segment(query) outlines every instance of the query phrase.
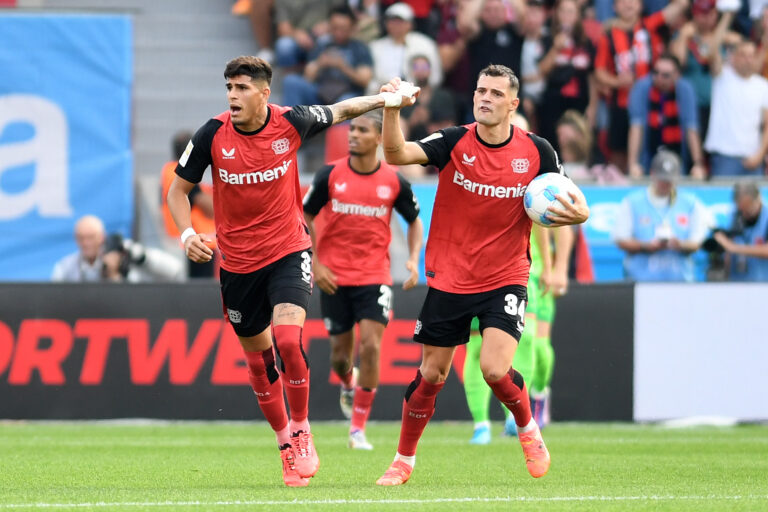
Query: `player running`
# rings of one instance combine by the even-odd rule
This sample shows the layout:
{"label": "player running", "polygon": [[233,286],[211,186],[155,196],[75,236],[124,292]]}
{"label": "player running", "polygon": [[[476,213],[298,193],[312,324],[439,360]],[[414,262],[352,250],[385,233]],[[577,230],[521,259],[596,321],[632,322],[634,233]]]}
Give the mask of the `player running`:
{"label": "player running", "polygon": [[[332,125],[385,105],[399,105],[404,97],[393,93],[349,99],[330,106],[309,106],[283,107],[269,103],[272,69],[266,61],[255,57],[238,57],[227,63],[224,73],[229,110],[211,119],[196,132],[179,161],[168,195],[168,204],[189,259],[198,263],[209,261],[213,253],[207,244],[212,240],[191,228],[189,193],[210,164],[212,169],[216,235],[221,257],[221,293],[226,314],[244,350],[251,384],[261,409],[276,434],[283,465],[283,479],[287,486],[305,486],[318,469],[319,463],[308,421],[309,368],[301,340],[307,305],[311,291],[311,240],[302,215],[296,152],[304,141]],[[277,370],[273,343],[282,362],[281,372]],[[285,388],[291,419],[289,424],[283,396]]]}
{"label": "player running", "polygon": [[[508,67],[491,64],[480,72],[473,98],[474,123],[441,130],[417,142],[405,142],[399,123],[399,108],[385,108],[383,124],[383,144],[387,162],[394,164],[433,164],[440,170],[439,179],[426,251],[426,272],[429,289],[415,327],[414,340],[423,344],[423,362],[405,393],[400,438],[395,460],[376,484],[399,485],[408,481],[414,467],[417,443],[434,411],[436,395],[443,387],[457,346],[467,342],[472,317],[478,316],[483,338],[480,357],[481,372],[495,395],[514,415],[529,474],[542,477],[548,470],[550,457],[531,412],[527,389],[523,377],[511,365],[523,328],[530,261],[528,253],[532,222],[523,209],[523,196],[528,183],[537,175],[548,172],[562,172],[557,156],[546,140],[511,125],[510,117],[518,106],[519,80]],[[563,207],[552,211],[550,217],[556,225],[578,224],[588,219],[589,211],[582,192],[569,192],[572,201],[558,195]],[[400,86],[399,79],[394,79],[381,90],[394,93]]]}
{"label": "player running", "polygon": [[[377,150],[381,141],[381,111],[376,110],[365,114],[351,121],[348,139],[350,156],[330,163],[316,173],[314,182],[304,199],[304,213],[313,241],[315,252],[313,267],[315,282],[321,291],[321,312],[331,339],[332,367],[342,381],[340,402],[343,414],[351,420],[348,445],[352,449],[370,450],[374,448],[366,439],[365,428],[379,381],[379,355],[382,336],[390,317],[392,301],[389,248],[391,237],[390,221],[393,207],[409,225],[407,233],[409,256],[405,266],[411,274],[402,286],[406,291],[418,283],[418,262],[423,236],[423,226],[418,216],[419,208],[409,183],[397,173],[397,168],[379,160]],[[359,324],[360,351],[360,373],[353,368],[355,340],[354,327]],[[314,220],[319,211],[323,211],[325,224],[320,234],[316,233]]]}

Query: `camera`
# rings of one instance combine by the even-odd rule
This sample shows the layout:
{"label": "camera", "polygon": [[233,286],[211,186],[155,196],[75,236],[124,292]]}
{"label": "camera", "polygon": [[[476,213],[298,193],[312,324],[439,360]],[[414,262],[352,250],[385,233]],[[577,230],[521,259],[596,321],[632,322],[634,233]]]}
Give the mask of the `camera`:
{"label": "camera", "polygon": [[[146,252],[143,245],[126,238],[118,233],[113,233],[108,236],[105,242],[104,249],[104,254],[115,252],[119,254],[119,262],[117,268],[118,273],[124,278],[126,278],[132,266],[143,264],[146,258]],[[106,263],[103,271],[104,275],[109,275],[109,270]]]}

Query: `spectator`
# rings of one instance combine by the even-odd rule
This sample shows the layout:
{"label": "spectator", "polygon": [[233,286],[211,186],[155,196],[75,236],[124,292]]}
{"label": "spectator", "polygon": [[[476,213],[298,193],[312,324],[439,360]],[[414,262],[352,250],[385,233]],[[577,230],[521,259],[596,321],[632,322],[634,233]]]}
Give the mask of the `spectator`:
{"label": "spectator", "polygon": [[408,140],[419,140],[445,127],[455,125],[457,121],[456,106],[453,96],[448,90],[442,87],[429,85],[429,79],[431,72],[430,61],[426,56],[418,55],[412,58],[406,78],[421,88],[418,102],[413,106],[402,109],[401,116],[407,128],[406,132]]}
{"label": "spectator", "polygon": [[286,75],[283,82],[283,102],[287,105],[333,104],[339,101],[363,94],[371,79],[373,63],[369,49],[364,43],[352,38],[355,27],[355,14],[349,7],[344,6],[332,9],[329,20],[330,38],[320,41],[312,52],[303,75],[293,74]]}
{"label": "spectator", "polygon": [[75,240],[80,250],[59,260],[54,267],[51,279],[56,282],[94,282],[109,281],[120,282],[124,281],[131,282],[154,280],[172,281],[181,280],[183,276],[183,265],[178,259],[158,249],[146,248],[139,244],[116,234],[107,237],[103,222],[97,216],[87,215],[78,220],[75,226]]}
{"label": "spectator", "polygon": [[309,54],[315,46],[316,41],[328,33],[328,18],[332,8],[345,4],[345,0],[281,0],[275,3],[275,18],[278,38],[275,44],[275,59],[278,66],[296,69],[299,66],[304,64]]}
{"label": "spectator", "polygon": [[689,0],[673,0],[663,9],[644,18],[641,17],[643,4],[641,0],[615,0],[614,5],[618,18],[612,21],[598,43],[595,65],[595,75],[600,86],[608,92],[608,145],[610,152],[609,160],[623,170],[627,171],[627,147],[629,124],[627,107],[630,89],[634,82],[648,74],[654,61],[664,50],[663,30],[666,26],[674,24],[687,8]]}
{"label": "spectator", "polygon": [[537,115],[543,92],[546,85],[545,81],[539,70],[539,62],[546,52],[544,42],[547,16],[543,0],[528,0],[523,26],[524,40],[521,51],[521,107],[526,116],[530,120],[536,131],[549,140],[554,140],[552,128],[548,137],[543,134],[542,130],[543,126],[539,122]]}
{"label": "spectator", "polygon": [[[675,55],[681,64],[683,77],[692,84],[696,96],[698,108],[700,133],[702,140],[706,137],[710,113],[712,78],[709,72],[710,58],[716,28],[718,24],[718,13],[715,0],[694,0],[692,7],[692,21],[687,22],[679,31],[677,36],[670,45],[670,52]],[[725,36],[732,41],[739,38],[738,34],[732,32]]]}
{"label": "spectator", "polygon": [[[508,4],[501,0],[467,0],[467,6],[458,11],[457,28],[467,42],[467,50],[471,65],[469,77],[477,77],[482,69],[491,64],[506,65],[517,75],[521,76],[521,57],[524,40],[523,35],[523,25],[526,13],[526,5],[523,0],[513,0]],[[474,89],[475,84],[471,83],[469,93]]]}
{"label": "spectator", "polygon": [[414,12],[408,4],[399,2],[388,7],[384,13],[387,36],[374,41],[370,45],[374,66],[374,77],[368,88],[371,94],[377,92],[382,84],[388,83],[392,76],[405,77],[411,59],[417,55],[424,55],[429,59],[432,71],[429,82],[433,87],[442,84],[442,69],[436,42],[423,34],[413,31]]}
{"label": "spectator", "polygon": [[728,232],[718,231],[714,233],[714,238],[726,253],[726,260],[728,272],[727,278],[732,281],[768,281],[768,209],[763,206],[759,188],[754,181],[736,183],[733,196],[735,208],[727,226]]}
{"label": "spectator", "polygon": [[247,15],[251,24],[252,31],[259,47],[257,56],[271,63],[275,61],[274,44],[274,21],[275,15],[274,4],[274,0],[237,0],[232,9],[232,14],[240,16]]}
{"label": "spectator", "polygon": [[768,149],[768,81],[755,73],[756,62],[755,45],[752,41],[742,41],[733,48],[727,63],[723,63],[720,49],[727,24],[733,15],[729,12],[724,14],[716,32],[714,43],[714,50],[710,58],[710,71],[713,77],[712,96],[712,107],[708,132],[704,148],[711,153],[711,175],[715,177],[748,175],[758,176],[763,174],[765,154]]}
{"label": "spectator", "polygon": [[[166,235],[174,241],[178,240],[180,236],[167,205],[167,194],[175,175],[175,170],[180,159],[192,137],[192,133],[187,131],[180,131],[174,135],[171,146],[174,159],[164,164],[161,173],[161,205]],[[206,184],[196,184],[189,196],[192,209],[192,222],[194,229],[198,232],[208,234],[212,240],[215,240],[213,198],[211,186]],[[215,272],[215,264],[213,260],[205,263],[188,262],[187,275],[191,278],[204,278],[213,277]]]}
{"label": "spectator", "polygon": [[680,77],[680,64],[671,53],[664,53],[654,62],[652,76],[643,78],[632,87],[629,100],[630,126],[628,144],[629,172],[632,177],[642,177],[648,168],[652,157],[662,146],[682,156],[684,168],[690,169],[690,176],[700,179],[706,178],[699,128],[695,94],[690,83]]}
{"label": "spectator", "polygon": [[694,281],[693,253],[699,249],[709,230],[707,212],[702,203],[691,194],[677,192],[676,182],[681,172],[681,161],[677,155],[667,150],[660,150],[651,162],[651,184],[647,189],[631,193],[621,204],[614,227],[613,238],[619,247],[626,252],[624,265],[626,276],[633,281]]}
{"label": "spectator", "polygon": [[565,172],[571,179],[578,180],[591,179],[589,172],[589,158],[592,145],[592,131],[585,117],[579,112],[575,110],[567,110],[557,122],[556,132],[560,155]]}
{"label": "spectator", "polygon": [[753,39],[756,43],[758,48],[757,55],[757,72],[765,78],[768,78],[768,6],[765,7],[759,25],[755,32]]}
{"label": "spectator", "polygon": [[539,64],[539,73],[546,81],[546,86],[539,111],[539,133],[548,140],[556,140],[555,133],[556,123],[567,110],[574,110],[584,113],[591,126],[595,125],[598,97],[593,75],[595,50],[591,42],[585,34],[577,2],[573,0],[560,0],[557,4],[552,21],[551,35],[544,40],[544,55]]}
{"label": "spectator", "polygon": [[443,85],[452,92],[457,102],[459,110],[458,115],[459,122],[463,122],[468,119],[472,119],[471,111],[472,107],[467,94],[472,88],[471,65],[466,48],[466,42],[458,29],[457,20],[460,16],[458,11],[472,7],[463,0],[445,0],[440,4],[441,10],[441,24],[437,39],[442,68],[445,75]]}

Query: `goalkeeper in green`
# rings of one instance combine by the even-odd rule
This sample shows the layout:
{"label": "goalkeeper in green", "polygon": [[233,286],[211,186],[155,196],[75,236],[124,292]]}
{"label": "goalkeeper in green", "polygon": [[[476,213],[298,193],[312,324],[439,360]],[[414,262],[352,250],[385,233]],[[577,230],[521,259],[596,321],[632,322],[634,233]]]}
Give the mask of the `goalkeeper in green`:
{"label": "goalkeeper in green", "polygon": [[[554,298],[567,292],[567,279],[570,249],[573,242],[573,235],[569,227],[548,229],[534,224],[531,239],[531,269],[527,287],[528,299],[525,316],[525,327],[513,363],[514,368],[521,373],[526,382],[532,382],[531,393],[533,409],[537,423],[544,425],[549,422],[549,386],[554,365],[554,353],[550,340],[551,325],[554,315]],[[464,366],[464,385],[467,401],[474,423],[474,430],[470,444],[488,444],[491,439],[489,412],[490,389],[483,378],[479,363],[482,336],[479,332],[479,322],[474,318]],[[502,407],[506,416],[505,435],[516,435],[516,426],[513,418],[507,407]],[[554,234],[556,249],[553,265],[551,253],[550,234]]]}

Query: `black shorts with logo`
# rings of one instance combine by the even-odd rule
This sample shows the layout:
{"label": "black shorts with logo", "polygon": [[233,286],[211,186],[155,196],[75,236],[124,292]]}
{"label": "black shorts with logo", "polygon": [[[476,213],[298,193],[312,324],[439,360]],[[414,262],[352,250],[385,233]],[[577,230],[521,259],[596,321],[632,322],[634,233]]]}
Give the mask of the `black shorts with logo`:
{"label": "black shorts with logo", "polygon": [[220,269],[221,292],[225,313],[238,336],[245,337],[255,336],[268,327],[271,321],[273,308],[278,304],[289,303],[307,309],[312,289],[311,271],[312,265],[312,251],[308,249],[290,254],[262,268],[248,274],[239,274]]}
{"label": "black shorts with logo", "polygon": [[450,347],[468,343],[472,317],[478,317],[481,332],[488,327],[497,328],[511,335],[519,342],[524,326],[524,319],[527,300],[527,291],[525,286],[517,285],[510,285],[493,290],[471,294],[456,294],[429,288],[414,330],[414,341],[428,345]]}
{"label": "black shorts with logo", "polygon": [[352,286],[339,286],[333,295],[327,294],[321,290],[321,312],[326,328],[331,335],[341,334],[350,330],[358,322],[363,319],[369,319],[387,325],[389,320],[392,307],[392,291],[390,286],[383,284],[376,284],[372,285]]}

